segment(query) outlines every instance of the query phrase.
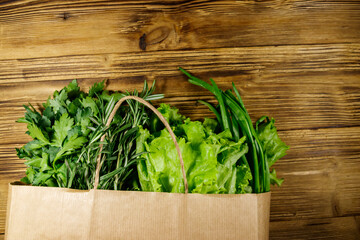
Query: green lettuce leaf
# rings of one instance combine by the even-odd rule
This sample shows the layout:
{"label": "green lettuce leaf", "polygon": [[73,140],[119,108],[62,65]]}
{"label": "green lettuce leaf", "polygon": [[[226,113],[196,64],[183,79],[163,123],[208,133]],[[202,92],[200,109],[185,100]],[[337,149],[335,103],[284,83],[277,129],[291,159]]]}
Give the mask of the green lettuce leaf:
{"label": "green lettuce leaf", "polygon": [[[164,104],[162,103],[158,109],[158,110],[163,116],[170,125],[175,127],[176,126],[182,123],[185,119],[185,117],[178,113],[178,109],[172,107],[168,104]],[[151,119],[150,122],[150,129],[152,133],[157,132],[164,128],[164,126],[155,114],[153,114]]]}
{"label": "green lettuce leaf", "polygon": [[[179,114],[177,109],[163,103],[159,108],[170,124],[177,136],[177,140],[183,157],[188,184],[189,192],[194,193],[239,193],[252,192],[248,182],[252,179],[250,169],[241,163],[240,158],[247,153],[248,148],[245,142],[245,137],[241,138],[238,142],[234,142],[231,138],[231,133],[227,131],[219,133],[214,133],[217,124],[216,120],[206,120],[202,123],[198,121],[192,121]],[[137,166],[140,185],[143,191],[170,192],[184,192],[183,177],[177,151],[168,131],[164,129],[155,132],[141,127],[139,136],[137,139],[137,153],[147,152],[140,157],[144,158],[138,162]]]}
{"label": "green lettuce leaf", "polygon": [[270,173],[270,180],[271,184],[281,186],[284,180],[285,179],[281,179],[277,178],[276,170],[274,168]]}
{"label": "green lettuce leaf", "polygon": [[[279,159],[286,155],[286,152],[289,148],[280,138],[278,135],[277,130],[275,126],[275,121],[272,117],[270,121],[268,117],[262,117],[257,121],[256,126],[256,130],[260,141],[263,147],[269,167],[269,168]],[[273,169],[270,173],[270,183],[280,186],[284,180],[282,179],[278,179],[276,175],[276,171]]]}
{"label": "green lettuce leaf", "polygon": [[271,120],[267,119],[269,121],[265,122],[262,122],[258,127],[258,122],[257,125],[256,130],[258,134],[259,139],[264,149],[267,159],[270,168],[278,159],[279,159],[286,155],[286,152],[289,148],[280,138],[278,135],[277,130],[275,126],[275,120],[272,118]]}

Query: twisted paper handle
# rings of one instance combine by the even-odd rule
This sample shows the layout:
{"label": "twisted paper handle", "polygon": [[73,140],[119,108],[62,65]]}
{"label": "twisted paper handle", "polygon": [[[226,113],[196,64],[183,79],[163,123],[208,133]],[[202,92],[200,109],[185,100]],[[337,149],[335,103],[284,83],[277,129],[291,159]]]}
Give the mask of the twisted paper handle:
{"label": "twisted paper handle", "polygon": [[[137,101],[143,104],[152,110],[159,118],[169,132],[172,139],[175,145],[179,158],[181,166],[184,183],[185,191],[185,193],[188,193],[188,185],[187,181],[186,176],[183,159],[180,150],[179,146],[176,140],[176,137],[167,121],[157,109],[149,103],[143,99],[139,97],[133,96],[127,96],[122,98],[121,98],[114,107],[113,111],[112,111],[106,124],[106,127],[110,127],[109,126],[113,119],[118,109],[123,102],[129,99],[132,99]],[[101,164],[101,153],[103,146],[101,143],[100,148],[100,153],[97,159],[96,174],[95,173],[94,189],[97,189],[99,183],[99,179]],[[105,138],[105,133],[101,138],[100,142],[103,142]]]}

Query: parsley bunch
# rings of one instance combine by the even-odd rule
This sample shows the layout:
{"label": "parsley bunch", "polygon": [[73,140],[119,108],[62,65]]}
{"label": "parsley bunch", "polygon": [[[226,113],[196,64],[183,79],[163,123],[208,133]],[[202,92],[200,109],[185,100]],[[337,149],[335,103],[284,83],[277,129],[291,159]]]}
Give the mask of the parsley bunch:
{"label": "parsley bunch", "polygon": [[18,120],[18,122],[27,124],[27,133],[34,139],[16,151],[19,158],[24,159],[27,166],[26,175],[21,181],[37,186],[43,186],[62,187],[80,189],[92,189],[93,185],[97,157],[100,153],[100,139],[102,135],[106,134],[102,153],[102,167],[100,173],[100,181],[99,188],[106,189],[131,189],[138,188],[137,180],[133,172],[135,166],[134,163],[139,160],[135,147],[135,141],[138,134],[138,125],[148,124],[148,113],[143,106],[136,102],[129,100],[127,106],[121,106],[109,128],[104,126],[117,101],[124,96],[133,95],[141,97],[148,101],[162,98],[163,94],[153,94],[155,81],[150,89],[145,80],[142,92],[135,91],[122,93],[106,91],[104,82],[94,84],[87,93],[80,90],[76,81],[74,80],[60,91],[55,91],[52,97],[43,104],[42,112],[38,112],[31,104],[24,106],[26,110],[25,117]]}

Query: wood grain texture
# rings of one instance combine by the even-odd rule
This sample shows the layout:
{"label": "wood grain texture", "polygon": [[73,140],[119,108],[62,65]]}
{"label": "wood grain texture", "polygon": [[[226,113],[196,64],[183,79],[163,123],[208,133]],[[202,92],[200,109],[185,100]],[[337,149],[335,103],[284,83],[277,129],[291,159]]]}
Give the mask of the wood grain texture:
{"label": "wood grain texture", "polygon": [[310,219],[291,221],[270,222],[270,239],[275,240],[286,240],[290,239],[295,240],[300,240],[331,239],[356,240],[360,238],[359,230],[358,232],[357,229],[356,221],[354,217],[343,217],[339,218],[332,218]]}
{"label": "wood grain texture", "polygon": [[279,175],[286,179],[282,188],[272,188],[273,193],[272,198],[272,212],[271,219],[279,221],[321,217],[330,217],[356,215],[360,214],[360,199],[358,195],[360,187],[357,183],[360,179],[360,154],[359,141],[360,127],[351,127],[349,128],[331,128],[312,130],[294,130],[282,132],[279,135],[291,146],[291,150],[286,157],[274,165]]}
{"label": "wood grain texture", "polygon": [[[333,127],[359,126],[360,108],[360,90],[359,80],[360,76],[360,44],[342,44],[338,45],[312,45],[268,47],[228,48],[209,50],[169,51],[138,53],[124,55],[120,54],[69,56],[59,57],[10,60],[0,60],[1,71],[0,76],[0,96],[7,99],[0,103],[3,123],[0,127],[0,135],[6,136],[12,131],[16,137],[25,130],[18,124],[14,124],[15,120],[23,115],[22,105],[30,102],[34,105],[44,102],[55,89],[60,89],[73,79],[77,79],[84,90],[97,81],[108,80],[110,90],[125,90],[136,87],[140,89],[145,79],[157,81],[157,91],[167,94],[165,101],[181,107],[184,113],[195,119],[205,116],[211,116],[204,106],[198,105],[194,106],[197,98],[214,102],[214,98],[205,90],[188,83],[185,77],[176,69],[180,65],[205,79],[213,77],[223,89],[229,88],[234,81],[237,86],[252,117],[256,119],[263,115],[273,116],[281,127],[280,130]],[[4,139],[2,143],[15,142],[11,136]],[[24,88],[19,94],[19,84]]]}
{"label": "wood grain texture", "polygon": [[10,59],[70,55],[74,54],[141,52],[140,39],[145,33],[146,50],[171,50],[228,47],[301,44],[338,43],[348,43],[359,42],[360,36],[359,28],[360,26],[359,5],[352,1],[284,1],[280,0],[266,1],[122,1],[118,2],[98,1],[6,1],[0,5],[0,49],[3,58]]}
{"label": "wood grain texture", "polygon": [[264,114],[274,117],[281,137],[291,148],[288,155],[274,165],[279,176],[285,178],[282,188],[272,187],[270,239],[360,239],[360,233],[360,17],[360,3],[356,1],[306,1],[302,0],[238,1],[54,1],[37,0],[0,1],[0,239],[4,238],[7,191],[8,183],[19,179],[24,175],[25,167],[23,161],[16,157],[14,148],[24,145],[30,138],[24,134],[27,126],[14,122],[24,114],[23,104],[32,103],[37,109],[53,91],[61,89],[73,79],[77,79],[82,89],[88,89],[93,83],[106,79],[110,90],[125,90],[140,89],[145,79],[152,81],[156,78],[157,92],[165,93],[166,97],[163,101],[177,106],[182,113],[194,119],[213,116],[205,107],[196,103],[197,98],[215,103],[214,98],[205,90],[189,84],[176,68],[180,66],[205,79],[213,78],[222,89],[230,88],[232,81],[237,85],[253,121]]}

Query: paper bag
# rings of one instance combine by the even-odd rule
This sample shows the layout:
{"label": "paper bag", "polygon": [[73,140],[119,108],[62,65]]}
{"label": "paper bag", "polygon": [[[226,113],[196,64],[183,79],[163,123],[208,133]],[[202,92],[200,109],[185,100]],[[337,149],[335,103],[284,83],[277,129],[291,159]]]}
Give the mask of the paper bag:
{"label": "paper bag", "polygon": [[270,193],[254,194],[185,194],[100,190],[91,190],[87,191],[58,188],[29,186],[10,184],[9,189],[8,204],[6,224],[5,239],[9,240],[76,239],[110,239],[133,240],[137,239],[158,240],[222,239],[220,240],[231,239],[258,240],[268,239],[269,227],[270,199]]}
{"label": "paper bag", "polygon": [[[157,110],[146,102],[133,96],[129,96],[121,99],[114,108],[114,113],[125,99],[136,99],[151,108],[165,125],[173,139],[179,155],[184,180],[185,194],[175,193],[157,193],[151,192],[98,190],[97,185],[99,180],[100,160],[99,155],[97,164],[94,190],[78,190],[62,188],[30,186],[13,183],[9,185],[9,189],[5,236],[6,240],[42,240],[49,239],[70,240],[107,239],[136,240],[140,239],[155,240],[186,240],[195,239],[224,240],[228,239],[261,240],[268,239],[270,206],[270,193],[254,194],[188,194],[187,183],[182,156],[177,144],[175,136],[166,121]],[[115,114],[112,114],[107,126]]]}

